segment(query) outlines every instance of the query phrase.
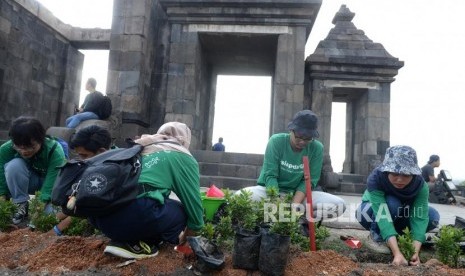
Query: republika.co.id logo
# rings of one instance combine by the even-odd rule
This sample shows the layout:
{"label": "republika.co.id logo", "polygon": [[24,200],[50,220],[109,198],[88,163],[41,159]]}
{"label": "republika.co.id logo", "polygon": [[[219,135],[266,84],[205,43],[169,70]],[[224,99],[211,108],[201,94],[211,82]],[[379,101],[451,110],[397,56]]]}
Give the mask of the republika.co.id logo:
{"label": "republika.co.id logo", "polygon": [[89,193],[98,193],[104,189],[107,185],[107,181],[106,177],[102,174],[98,173],[92,173],[84,179],[85,190]]}

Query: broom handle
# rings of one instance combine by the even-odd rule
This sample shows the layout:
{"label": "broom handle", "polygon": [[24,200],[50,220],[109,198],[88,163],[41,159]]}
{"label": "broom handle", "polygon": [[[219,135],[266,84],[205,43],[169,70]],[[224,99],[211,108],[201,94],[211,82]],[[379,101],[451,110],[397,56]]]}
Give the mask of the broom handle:
{"label": "broom handle", "polygon": [[309,215],[309,220],[308,227],[310,239],[310,250],[312,251],[316,251],[316,246],[315,229],[313,215],[312,199],[311,180],[310,170],[309,165],[308,156],[304,156],[303,158],[304,172],[304,177],[306,185],[306,196],[307,204],[308,208],[306,209],[307,215],[308,217]]}

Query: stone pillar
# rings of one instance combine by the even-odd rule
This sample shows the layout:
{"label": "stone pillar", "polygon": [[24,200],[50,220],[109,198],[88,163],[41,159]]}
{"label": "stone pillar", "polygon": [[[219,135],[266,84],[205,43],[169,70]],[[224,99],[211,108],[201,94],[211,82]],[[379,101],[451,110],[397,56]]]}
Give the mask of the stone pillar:
{"label": "stone pillar", "polygon": [[288,34],[283,34],[279,35],[277,49],[275,75],[274,73],[273,86],[272,111],[271,134],[282,132],[287,132],[287,125],[296,112],[303,109],[304,97],[304,50],[306,39],[306,35],[305,28],[301,27],[294,27],[292,32]]}
{"label": "stone pillar", "polygon": [[389,121],[390,109],[390,99],[389,84],[381,85],[379,89],[369,89],[356,103],[357,110],[355,114],[354,137],[354,170],[359,174],[368,175],[381,161],[384,155],[386,149],[389,145],[389,131],[390,125]]}
{"label": "stone pillar", "polygon": [[364,164],[363,168],[367,169],[366,173],[370,173],[373,169],[379,165],[384,157],[385,151],[389,147],[390,135],[390,84],[382,83],[379,89],[370,89],[368,92],[367,124],[367,139],[364,144],[365,160],[363,160]]}
{"label": "stone pillar", "polygon": [[179,121],[184,123],[191,128],[192,134],[191,148],[194,149],[200,148],[205,141],[204,124],[208,124],[208,120],[206,116],[202,111],[209,111],[208,97],[202,97],[206,92],[208,88],[206,66],[199,40],[198,33],[194,31],[190,32],[188,26],[176,24],[172,26],[172,32],[170,46],[170,52],[168,70],[168,87],[167,94],[165,122],[172,121]]}
{"label": "stone pillar", "polygon": [[346,133],[345,140],[345,156],[342,173],[354,173],[354,164],[353,164],[355,156],[354,155],[354,137],[355,133],[354,126],[354,112],[355,108],[353,102],[346,102]]}
{"label": "stone pillar", "polygon": [[329,155],[330,146],[331,128],[332,102],[333,98],[332,89],[324,86],[324,81],[318,80],[313,80],[312,97],[312,104],[310,109],[315,112],[318,116],[319,121],[318,124],[318,130],[320,135],[319,140],[323,143],[324,147],[324,154]]}
{"label": "stone pillar", "polygon": [[65,126],[65,122],[66,118],[74,114],[74,111],[76,103],[79,103],[80,97],[80,90],[82,71],[84,60],[84,56],[81,52],[76,49],[72,47],[67,47],[66,71],[65,78],[63,83],[63,87],[61,99],[58,110],[56,126]]}
{"label": "stone pillar", "polygon": [[109,66],[107,84],[107,93],[112,100],[114,109],[113,113],[121,123],[120,133],[116,137],[129,137],[146,132],[144,129],[150,126],[148,111],[150,107],[151,81],[151,70],[154,57],[153,37],[154,33],[151,16],[158,5],[157,1],[143,1],[115,0],[113,8],[113,17],[110,41],[110,45]]}
{"label": "stone pillar", "polygon": [[212,148],[213,134],[214,119],[215,109],[216,95],[217,89],[218,74],[217,70],[212,72],[211,82],[210,95],[209,110],[208,123],[208,127],[207,125],[208,132],[206,136],[205,147],[208,150]]}

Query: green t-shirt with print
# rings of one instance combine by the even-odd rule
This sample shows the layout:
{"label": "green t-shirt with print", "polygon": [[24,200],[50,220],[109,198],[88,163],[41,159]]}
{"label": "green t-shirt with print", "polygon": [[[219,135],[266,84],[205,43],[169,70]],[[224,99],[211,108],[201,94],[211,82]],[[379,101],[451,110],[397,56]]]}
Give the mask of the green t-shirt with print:
{"label": "green t-shirt with print", "polygon": [[163,204],[165,199],[169,197],[172,190],[183,204],[187,217],[187,226],[194,231],[200,230],[203,226],[203,209],[200,194],[200,184],[199,167],[197,161],[191,156],[181,152],[168,150],[164,150],[150,154],[144,155],[142,159],[142,170],[139,179],[139,183],[145,183],[157,189],[140,195],[138,197],[149,197],[154,199]]}
{"label": "green t-shirt with print", "polygon": [[306,194],[303,167],[303,157],[308,155],[312,187],[316,186],[320,178],[323,160],[323,145],[320,141],[316,140],[311,141],[302,151],[298,152],[293,151],[290,142],[291,137],[289,133],[280,133],[272,135],[268,142],[264,157],[264,160],[260,175],[257,182],[259,185],[267,187],[277,187],[280,192],[293,193],[296,191],[300,191]]}

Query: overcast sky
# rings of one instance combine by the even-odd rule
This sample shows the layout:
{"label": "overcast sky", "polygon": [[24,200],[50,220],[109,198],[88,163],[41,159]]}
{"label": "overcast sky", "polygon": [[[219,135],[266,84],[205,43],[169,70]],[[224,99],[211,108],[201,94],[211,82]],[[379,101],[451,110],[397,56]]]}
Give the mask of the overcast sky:
{"label": "overcast sky", "polygon": [[[465,18],[465,0],[324,0],[306,47],[306,56],[311,54],[320,40],[324,39],[333,25],[331,21],[342,4],[346,4],[349,9],[356,14],[353,23],[375,42],[381,43],[390,54],[405,62],[405,66],[401,68],[395,82],[391,86],[391,145],[402,144],[410,145],[417,150],[420,166],[425,165],[430,154],[437,154],[441,156],[441,169],[446,169],[450,171],[455,180],[465,179],[464,147],[460,144],[465,141],[464,121],[465,117],[464,99],[465,79],[463,67],[465,63]],[[65,22],[74,26],[111,28],[112,0],[39,0]],[[225,136],[227,150],[233,151],[236,146],[248,145],[258,153],[263,153],[267,134],[255,134],[248,131],[235,131],[236,137],[218,134],[227,131],[214,129],[214,143],[219,135]],[[83,82],[89,76],[97,76],[99,83],[97,88],[103,91],[107,82],[97,75],[106,70],[108,56],[90,58],[92,53],[86,53],[86,62],[83,77]],[[344,127],[340,122],[333,122],[332,137],[337,139],[331,142],[331,154],[335,170],[339,171],[342,166]],[[336,107],[334,117],[339,118],[343,116],[337,113],[340,108]],[[269,115],[266,110],[262,113],[268,121]],[[237,109],[227,113],[237,115]],[[238,149],[243,152],[254,152],[248,150]],[[98,64],[89,65],[91,60]],[[252,119],[259,115],[248,116]],[[249,145],[256,141],[258,145]],[[250,136],[259,138],[251,140]]]}
{"label": "overcast sky", "polygon": [[312,54],[318,42],[325,38],[330,28],[334,26],[331,21],[341,4],[345,3],[350,10],[356,14],[353,21],[357,28],[362,29],[371,40],[381,43],[390,54],[405,62],[404,67],[400,69],[395,81],[391,86],[391,145],[402,144],[410,145],[417,150],[420,167],[425,164],[431,154],[438,154],[441,158],[441,169],[448,169],[456,180],[465,178],[464,148],[462,144],[465,140],[465,132],[462,120],[465,119],[464,97],[465,83],[465,71],[462,67],[465,63],[465,15],[465,1],[459,0],[343,0],[324,1],[306,47],[306,55]]}

